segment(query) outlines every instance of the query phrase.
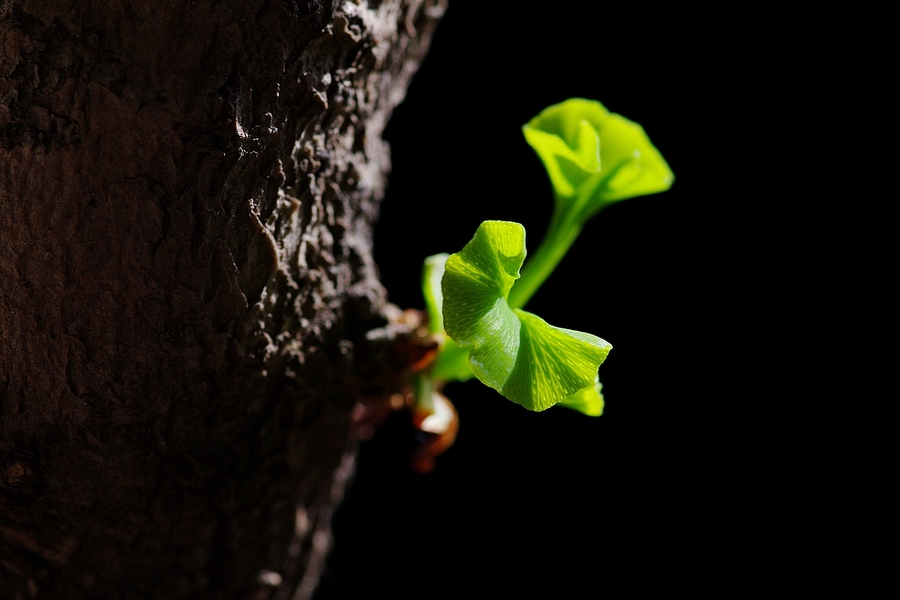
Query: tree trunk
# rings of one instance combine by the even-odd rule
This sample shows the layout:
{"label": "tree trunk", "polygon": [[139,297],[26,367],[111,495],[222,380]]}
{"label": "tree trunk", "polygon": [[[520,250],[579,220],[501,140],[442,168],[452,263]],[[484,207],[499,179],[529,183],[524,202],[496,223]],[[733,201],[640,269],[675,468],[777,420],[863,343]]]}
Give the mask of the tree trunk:
{"label": "tree trunk", "polygon": [[314,588],[328,543],[330,515],[352,466],[355,450],[351,412],[364,386],[389,369],[387,349],[367,340],[366,332],[386,325],[385,297],[371,257],[371,233],[390,163],[381,132],[420,61],[446,0],[217,0],[141,2],[0,0],[0,598],[307,598]]}

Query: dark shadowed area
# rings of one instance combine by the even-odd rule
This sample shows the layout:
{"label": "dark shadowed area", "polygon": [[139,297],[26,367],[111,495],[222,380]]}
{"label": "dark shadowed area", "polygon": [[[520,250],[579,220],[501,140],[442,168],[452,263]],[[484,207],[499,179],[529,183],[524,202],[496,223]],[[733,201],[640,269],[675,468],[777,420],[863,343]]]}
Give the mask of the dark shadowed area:
{"label": "dark shadowed area", "polygon": [[614,346],[600,373],[607,402],[605,415],[596,420],[562,409],[532,415],[474,381],[446,388],[462,418],[459,438],[431,475],[418,476],[406,464],[414,442],[407,417],[398,414],[361,449],[356,480],[335,521],[336,545],[316,600],[363,597],[420,598],[572,598],[687,590],[709,594],[725,589],[793,589],[814,573],[820,585],[836,575],[822,566],[828,538],[845,525],[829,525],[836,507],[817,501],[836,450],[822,445],[821,397],[800,384],[813,358],[802,350],[816,318],[793,290],[821,287],[817,251],[789,233],[803,210],[794,200],[795,184],[781,178],[783,169],[803,172],[804,157],[766,165],[772,149],[793,148],[807,132],[807,118],[827,110],[796,91],[821,84],[819,71],[804,68],[810,48],[825,45],[811,33],[804,46],[791,39],[789,25],[766,24],[757,14],[730,7],[713,20],[676,5],[650,11],[645,5],[577,2],[560,9],[512,12],[500,4],[455,1],[435,35],[433,48],[386,132],[392,146],[393,174],[376,233],[375,254],[392,303],[420,308],[419,275],[424,256],[460,250],[485,218],[523,222],[533,250],[551,214],[550,186],[538,161],[523,139],[519,127],[546,106],[571,97],[589,97],[643,125],[677,176],[671,192],[615,204],[589,223],[568,257],[527,307],[554,325],[593,332]]}

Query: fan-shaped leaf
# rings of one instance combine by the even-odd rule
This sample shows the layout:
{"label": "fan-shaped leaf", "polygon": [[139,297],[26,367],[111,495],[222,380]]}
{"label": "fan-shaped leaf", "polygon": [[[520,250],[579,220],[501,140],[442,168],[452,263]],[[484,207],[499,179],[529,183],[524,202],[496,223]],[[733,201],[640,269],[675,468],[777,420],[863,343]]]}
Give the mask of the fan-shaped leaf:
{"label": "fan-shaped leaf", "polygon": [[637,196],[668,190],[675,178],[659,151],[652,144],[641,126],[615,113],[611,113],[599,102],[577,98],[573,98],[544,110],[523,127],[524,136],[545,165],[559,203],[572,204],[582,223],[607,203]]}
{"label": "fan-shaped leaf", "polygon": [[427,257],[423,266],[422,289],[429,318],[429,331],[440,340],[441,346],[431,375],[434,379],[448,382],[455,381],[465,381],[475,376],[468,362],[469,348],[463,348],[445,336],[442,313],[443,301],[441,282],[444,273],[445,265],[449,255],[444,253]]}
{"label": "fan-shaped leaf", "polygon": [[602,385],[596,376],[594,382],[571,395],[558,405],[575,410],[589,416],[598,416],[602,415],[604,407],[604,399],[601,391]]}
{"label": "fan-shaped leaf", "polygon": [[468,362],[478,379],[513,401],[533,410],[544,410],[592,384],[611,346],[596,336],[549,325],[542,319],[523,310],[510,308],[507,299],[525,257],[525,231],[520,224],[501,221],[485,221],[478,229],[472,240],[458,253],[447,258],[442,280],[443,322],[447,334],[462,348],[471,347]]}

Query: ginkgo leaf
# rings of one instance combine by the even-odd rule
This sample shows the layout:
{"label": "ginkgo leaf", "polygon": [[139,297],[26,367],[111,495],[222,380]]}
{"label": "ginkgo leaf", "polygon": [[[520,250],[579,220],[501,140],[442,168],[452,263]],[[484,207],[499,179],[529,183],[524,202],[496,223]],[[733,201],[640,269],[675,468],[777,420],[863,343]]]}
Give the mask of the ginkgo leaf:
{"label": "ginkgo leaf", "polygon": [[523,307],[551,273],[578,236],[585,223],[600,210],[612,202],[632,197],[665,191],[673,184],[674,177],[665,160],[653,145],[640,125],[609,111],[597,101],[574,98],[545,109],[522,128],[525,137],[544,164],[554,189],[555,207],[544,239],[527,265],[522,279],[513,291],[509,301],[513,307]]}
{"label": "ginkgo leaf", "polygon": [[525,231],[521,224],[501,221],[486,221],[480,225],[472,240],[460,251],[447,259],[442,280],[443,324],[448,336],[463,348],[471,347],[468,362],[477,378],[509,399],[531,410],[539,411],[550,407],[591,384],[597,376],[597,370],[611,348],[607,342],[593,335],[552,326],[536,315],[508,306],[507,297],[516,280],[525,257]]}
{"label": "ginkgo leaf", "polygon": [[476,376],[469,363],[470,348],[464,348],[459,346],[456,342],[451,339],[446,339],[436,360],[432,371],[433,375],[436,379],[448,382],[459,381],[466,381]]}
{"label": "ginkgo leaf", "polygon": [[439,334],[443,332],[442,306],[443,302],[441,287],[441,280],[443,276],[445,264],[449,254],[443,253],[427,257],[424,262],[422,277],[422,290],[429,319],[429,332],[433,334]]}
{"label": "ginkgo leaf", "polygon": [[571,140],[566,140],[564,137],[527,125],[522,128],[528,142],[536,151],[544,163],[552,184],[557,195],[565,198],[574,196],[580,185],[593,174],[600,171],[600,141],[596,130],[587,121],[580,121]]}
{"label": "ginkgo leaf", "polygon": [[558,202],[572,204],[583,223],[605,204],[623,199],[665,191],[670,188],[674,180],[673,173],[660,153],[653,145],[640,125],[609,111],[599,102],[577,98],[573,98],[545,109],[522,128],[525,138],[543,162],[550,178]]}
{"label": "ginkgo leaf", "polygon": [[469,348],[462,348],[451,339],[445,337],[444,333],[442,312],[443,302],[443,296],[441,288],[441,281],[449,254],[443,253],[427,257],[424,263],[422,281],[422,289],[429,321],[429,332],[437,337],[441,345],[436,361],[432,369],[432,375],[435,379],[445,381],[465,381],[475,376],[468,362]]}
{"label": "ginkgo leaf", "polygon": [[595,377],[594,382],[571,395],[558,404],[561,406],[575,410],[589,416],[601,416],[604,408],[604,399],[601,391],[602,385],[599,381],[599,377]]}

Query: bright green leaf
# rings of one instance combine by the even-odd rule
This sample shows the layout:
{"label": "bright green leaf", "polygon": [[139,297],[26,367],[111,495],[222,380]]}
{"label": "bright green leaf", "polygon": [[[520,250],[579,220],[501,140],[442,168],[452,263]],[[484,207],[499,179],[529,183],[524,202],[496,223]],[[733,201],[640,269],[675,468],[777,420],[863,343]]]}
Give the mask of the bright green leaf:
{"label": "bright green leaf", "polygon": [[547,108],[522,128],[525,138],[543,162],[554,189],[556,205],[544,239],[527,265],[522,278],[510,297],[511,306],[523,307],[552,272],[578,236],[584,224],[597,212],[612,202],[636,196],[666,191],[675,179],[662,156],[650,142],[641,126],[609,111],[600,102],[575,98]]}
{"label": "bright green leaf", "polygon": [[429,319],[429,332],[433,334],[443,333],[442,308],[443,299],[441,288],[441,283],[448,254],[444,253],[430,256],[424,261],[422,280],[422,290]]}
{"label": "bright green leaf", "polygon": [[602,385],[596,376],[594,382],[571,395],[564,400],[558,405],[575,410],[589,416],[598,416],[602,415],[604,407],[604,399],[601,391]]}
{"label": "bright green leaf", "polygon": [[432,376],[436,379],[444,381],[465,381],[475,376],[468,362],[469,349],[460,347],[451,339],[445,338],[442,315],[443,297],[441,287],[441,280],[443,276],[448,254],[444,253],[427,257],[423,266],[422,289],[429,318],[429,329],[430,333],[437,336],[441,344],[440,350],[432,371]]}
{"label": "bright green leaf", "polygon": [[572,205],[582,223],[606,204],[623,199],[665,191],[673,184],[674,176],[660,153],[652,144],[641,126],[615,113],[611,113],[599,102],[583,99],[573,98],[544,110],[523,127],[524,136],[545,165],[558,201]]}
{"label": "bright green leaf", "polygon": [[597,375],[597,370],[611,347],[607,342],[593,335],[552,326],[533,314],[509,306],[507,299],[525,257],[525,231],[520,224],[501,221],[486,221],[479,227],[471,241],[458,253],[447,258],[442,283],[443,321],[447,334],[463,348],[471,347],[468,362],[478,379],[513,401],[532,410],[544,410],[592,384]]}
{"label": "bright green leaf", "polygon": [[434,365],[432,375],[436,379],[448,382],[468,380],[475,376],[468,359],[471,348],[463,348],[451,339],[447,338],[444,342],[439,353]]}

